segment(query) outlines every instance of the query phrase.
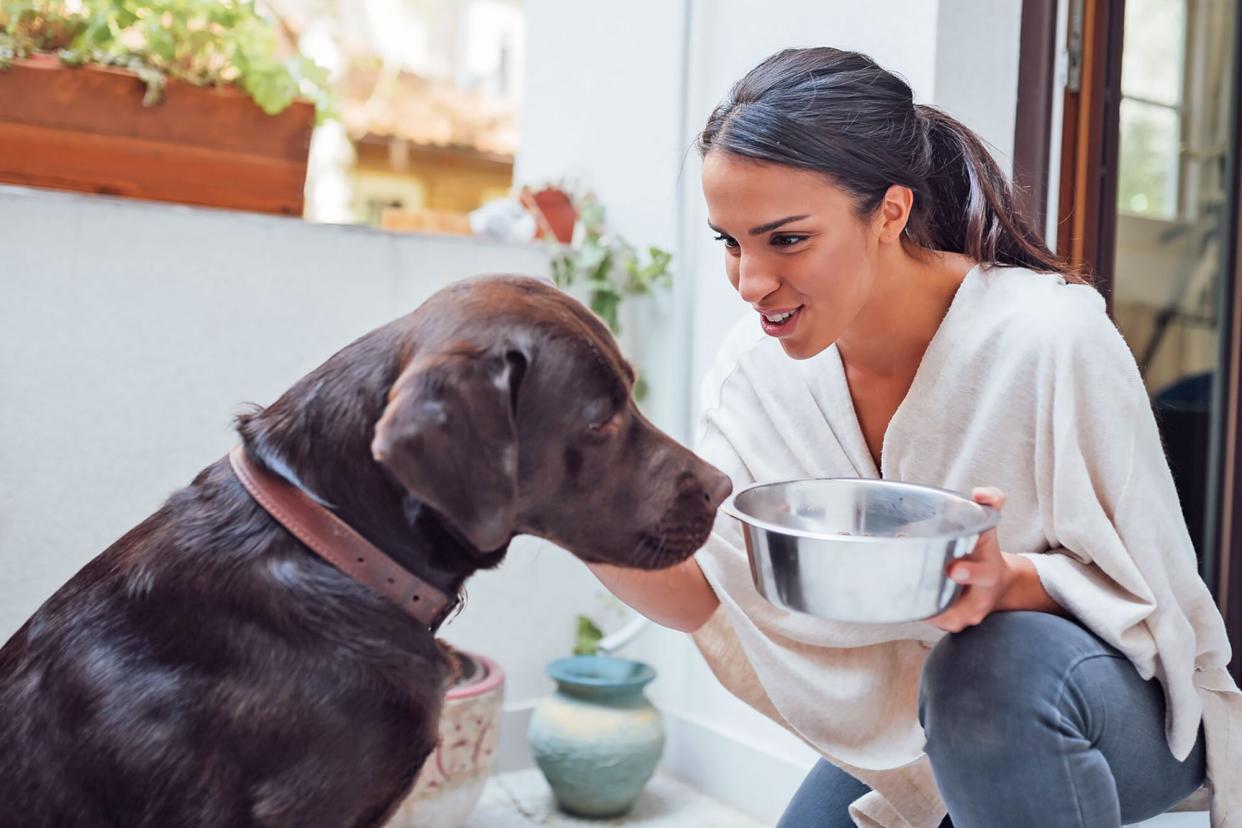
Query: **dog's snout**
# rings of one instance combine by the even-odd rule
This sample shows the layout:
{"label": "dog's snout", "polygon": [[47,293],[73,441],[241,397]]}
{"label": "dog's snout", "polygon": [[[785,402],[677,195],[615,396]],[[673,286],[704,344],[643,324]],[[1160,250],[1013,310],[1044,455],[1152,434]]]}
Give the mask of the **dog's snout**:
{"label": "dog's snout", "polygon": [[711,468],[697,470],[693,472],[688,471],[679,476],[678,488],[681,495],[701,498],[709,510],[714,512],[732,491],[732,484],[730,479],[725,475]]}
{"label": "dog's snout", "polygon": [[719,472],[714,475],[717,479],[707,487],[707,494],[708,504],[711,510],[715,511],[729,496],[732,492],[733,486],[729,477]]}

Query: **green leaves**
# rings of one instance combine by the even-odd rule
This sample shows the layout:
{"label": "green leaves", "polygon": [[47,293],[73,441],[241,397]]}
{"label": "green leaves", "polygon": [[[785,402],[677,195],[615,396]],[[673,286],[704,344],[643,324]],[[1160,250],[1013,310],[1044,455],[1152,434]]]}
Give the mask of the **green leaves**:
{"label": "green leaves", "polygon": [[71,4],[61,0],[0,0],[0,69],[10,58],[34,51],[56,52],[67,65],[93,62],[124,67],[136,72],[147,84],[146,105],[159,102],[167,77],[201,85],[239,85],[269,114],[277,114],[300,96],[314,102],[319,122],[335,115],[333,99],[327,87],[327,71],[302,55],[282,56],[274,22],[259,14],[252,0],[84,0]]}
{"label": "green leaves", "polygon": [[[578,198],[578,240],[570,245],[553,244],[554,249],[551,266],[553,280],[562,290],[579,283],[587,289],[587,304],[603,320],[614,335],[619,335],[621,330],[619,311],[625,296],[647,294],[655,288],[671,285],[671,253],[655,246],[648,247],[645,262],[629,243],[619,236],[606,233],[605,210],[591,194]],[[645,398],[648,386],[640,375],[634,389],[634,398],[641,401]]]}
{"label": "green leaves", "polygon": [[649,247],[645,261],[634,248],[620,236],[607,234],[605,222],[605,209],[589,194],[579,199],[578,208],[579,241],[569,245],[556,245],[552,261],[552,273],[555,283],[563,289],[580,283],[587,288],[589,305],[606,323],[614,335],[620,333],[619,308],[625,296],[650,293],[654,287],[671,285],[671,253],[657,247]]}
{"label": "green leaves", "polygon": [[593,655],[598,652],[599,644],[603,637],[602,631],[592,620],[580,614],[577,619],[578,623],[576,641],[573,651],[573,655]]}

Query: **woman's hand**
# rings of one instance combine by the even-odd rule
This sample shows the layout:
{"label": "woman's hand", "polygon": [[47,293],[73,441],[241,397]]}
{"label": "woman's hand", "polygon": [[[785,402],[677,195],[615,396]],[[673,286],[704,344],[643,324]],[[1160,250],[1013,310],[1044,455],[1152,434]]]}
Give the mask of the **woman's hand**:
{"label": "woman's hand", "polygon": [[[1000,549],[996,530],[992,529],[982,535],[969,556],[951,563],[947,570],[950,577],[965,587],[954,604],[944,612],[927,620],[931,624],[953,633],[978,624],[994,611],[1031,610],[1066,616],[1065,610],[1045,591],[1034,564],[1024,556],[1007,553]],[[977,503],[1003,509],[1005,494],[996,488],[977,488],[972,491],[972,499]]]}
{"label": "woman's hand", "polygon": [[[1000,608],[1016,577],[1015,571],[1008,556],[1000,550],[996,528],[982,534],[968,557],[952,561],[947,570],[949,577],[964,586],[957,600],[944,612],[926,621],[949,632],[958,632],[970,626],[977,625],[992,612]],[[976,503],[1002,509],[1005,501],[1005,494],[996,488],[977,488],[972,491],[972,498]]]}

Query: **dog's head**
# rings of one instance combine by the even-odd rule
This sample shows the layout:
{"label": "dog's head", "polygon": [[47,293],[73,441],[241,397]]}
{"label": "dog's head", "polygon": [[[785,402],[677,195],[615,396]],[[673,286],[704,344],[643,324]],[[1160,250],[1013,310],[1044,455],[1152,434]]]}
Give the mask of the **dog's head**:
{"label": "dog's head", "polygon": [[476,548],[487,551],[504,546],[513,534],[526,533],[548,538],[587,561],[656,569],[682,561],[707,539],[717,507],[731,488],[727,477],[664,434],[644,418],[633,400],[634,375],[605,326],[586,308],[546,282],[518,277],[481,277],[443,290],[413,314],[414,343],[376,426],[372,454],[411,495],[431,507]]}

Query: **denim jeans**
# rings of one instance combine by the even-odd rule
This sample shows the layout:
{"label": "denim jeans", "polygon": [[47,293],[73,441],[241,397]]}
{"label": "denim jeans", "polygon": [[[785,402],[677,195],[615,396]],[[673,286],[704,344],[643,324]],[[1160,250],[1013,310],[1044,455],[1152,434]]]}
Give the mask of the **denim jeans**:
{"label": "denim jeans", "polygon": [[[1165,711],[1163,691],[1155,680],[1143,682],[1128,659],[1073,621],[1036,611],[992,613],[982,624],[942,639],[931,652],[923,671],[919,695],[919,718],[927,734],[926,751],[950,817],[942,824],[965,828],[1108,828],[1138,822],[1160,814],[1194,792],[1206,778],[1203,735],[1185,762],[1178,762],[1169,751],[1164,731]],[[846,828],[852,825],[847,806],[869,790],[864,784],[821,759],[802,784],[778,825],[782,828]]]}

